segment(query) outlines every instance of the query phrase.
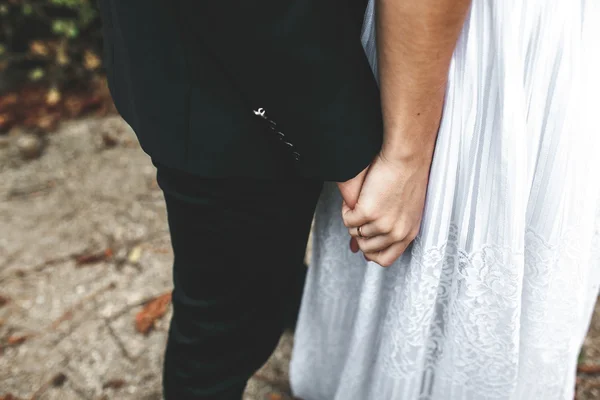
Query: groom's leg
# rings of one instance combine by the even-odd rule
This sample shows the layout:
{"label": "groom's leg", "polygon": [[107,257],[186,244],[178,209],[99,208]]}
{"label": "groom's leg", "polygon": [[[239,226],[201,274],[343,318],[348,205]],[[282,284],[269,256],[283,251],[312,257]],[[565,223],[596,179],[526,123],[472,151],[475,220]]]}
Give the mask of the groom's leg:
{"label": "groom's leg", "polygon": [[240,400],[247,380],[267,359],[276,345],[284,326],[284,315],[290,311],[290,297],[299,296],[298,283],[304,276],[298,269],[302,262],[314,209],[322,184],[311,180],[274,181],[245,179],[205,179],[159,167],[158,180],[165,193],[173,248],[175,256],[174,271],[173,314],[165,358],[164,389],[166,400],[208,399],[217,400]]}
{"label": "groom's leg", "polygon": [[284,313],[284,328],[291,331],[295,330],[302,298],[307,272],[307,265],[303,262],[297,262],[291,267],[290,274],[293,284],[290,286],[286,311]]}

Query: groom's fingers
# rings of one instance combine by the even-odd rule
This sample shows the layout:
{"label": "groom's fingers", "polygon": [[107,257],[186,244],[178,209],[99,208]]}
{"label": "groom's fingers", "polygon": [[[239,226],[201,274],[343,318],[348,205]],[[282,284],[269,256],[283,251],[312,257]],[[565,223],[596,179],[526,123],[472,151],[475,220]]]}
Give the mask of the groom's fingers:
{"label": "groom's fingers", "polygon": [[337,184],[345,205],[352,209],[356,206],[368,168],[368,167],[362,171],[355,177],[345,182],[338,182]]}
{"label": "groom's fingers", "polygon": [[359,206],[354,209],[349,209],[342,214],[344,225],[348,228],[353,228],[356,230],[357,227],[362,226],[366,224],[371,221],[367,217],[362,210],[360,206]]}
{"label": "groom's fingers", "polygon": [[356,238],[351,238],[349,243],[350,249],[353,253],[357,253],[360,249],[357,242]]}

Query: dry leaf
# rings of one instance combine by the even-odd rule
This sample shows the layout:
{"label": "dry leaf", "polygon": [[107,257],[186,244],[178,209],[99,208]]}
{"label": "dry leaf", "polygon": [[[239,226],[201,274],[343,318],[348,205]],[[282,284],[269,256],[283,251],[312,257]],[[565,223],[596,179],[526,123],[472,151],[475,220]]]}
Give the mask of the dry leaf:
{"label": "dry leaf", "polygon": [[53,106],[59,103],[61,99],[61,95],[60,91],[56,88],[51,88],[48,92],[46,96],[46,103],[51,106]]}
{"label": "dry leaf", "polygon": [[21,399],[9,393],[8,394],[2,395],[0,395],[0,400],[19,400]]}
{"label": "dry leaf", "polygon": [[60,119],[60,114],[50,114],[44,115],[39,118],[37,122],[37,127],[43,131],[48,132],[56,130]]}
{"label": "dry leaf", "polygon": [[84,54],[84,65],[86,69],[91,70],[97,69],[101,64],[101,59],[94,53],[88,50],[86,50]]}
{"label": "dry leaf", "polygon": [[10,302],[10,299],[7,297],[0,295],[0,307],[1,307],[5,305]]}
{"label": "dry leaf", "polygon": [[46,56],[50,53],[49,52],[48,46],[47,46],[43,43],[39,41],[32,41],[30,44],[30,50],[32,54],[40,56]]}
{"label": "dry leaf", "polygon": [[581,373],[590,374],[596,374],[600,373],[600,365],[583,364],[579,364],[577,368],[577,372]]}
{"label": "dry leaf", "polygon": [[113,252],[110,248],[106,248],[103,252],[91,254],[86,254],[76,257],[76,263],[78,266],[96,263],[102,261],[109,259],[113,256]]}
{"label": "dry leaf", "polygon": [[7,130],[12,126],[15,121],[14,117],[11,114],[7,113],[3,113],[5,114],[0,114],[0,130]]}
{"label": "dry leaf", "polygon": [[157,320],[166,314],[169,305],[171,301],[171,291],[152,300],[144,306],[144,307],[136,316],[135,322],[137,331],[144,334],[148,334],[154,326]]}
{"label": "dry leaf", "polygon": [[113,389],[119,389],[125,386],[126,385],[126,381],[122,379],[114,379],[105,383],[103,386],[104,389],[110,388]]}
{"label": "dry leaf", "polygon": [[70,117],[75,117],[80,115],[84,105],[80,98],[73,96],[71,96],[66,99],[64,103],[65,109]]}
{"label": "dry leaf", "polygon": [[12,346],[19,345],[25,342],[28,338],[28,336],[24,335],[22,336],[16,335],[12,335],[8,337],[7,342],[8,344]]}
{"label": "dry leaf", "polygon": [[13,106],[17,104],[18,102],[18,97],[16,93],[11,93],[4,96],[0,97],[0,110],[2,110],[9,107],[9,106]]}

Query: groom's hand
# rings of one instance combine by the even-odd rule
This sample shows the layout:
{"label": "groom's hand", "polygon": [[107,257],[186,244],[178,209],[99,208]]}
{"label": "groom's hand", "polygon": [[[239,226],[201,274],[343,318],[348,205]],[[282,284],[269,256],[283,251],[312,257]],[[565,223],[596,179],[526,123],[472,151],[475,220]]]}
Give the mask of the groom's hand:
{"label": "groom's hand", "polygon": [[400,257],[417,235],[419,230],[423,212],[431,160],[432,150],[420,157],[407,159],[391,158],[382,150],[361,179],[360,192],[356,198],[357,185],[342,188],[346,193],[343,217],[344,223],[367,259],[385,267],[389,266]]}
{"label": "groom's hand", "polygon": [[[352,209],[355,207],[359,197],[363,183],[369,167],[367,167],[355,177],[345,182],[338,182],[337,184],[343,199],[342,214],[348,210]],[[355,253],[359,251],[359,247],[356,239],[351,237],[350,244],[351,251]]]}

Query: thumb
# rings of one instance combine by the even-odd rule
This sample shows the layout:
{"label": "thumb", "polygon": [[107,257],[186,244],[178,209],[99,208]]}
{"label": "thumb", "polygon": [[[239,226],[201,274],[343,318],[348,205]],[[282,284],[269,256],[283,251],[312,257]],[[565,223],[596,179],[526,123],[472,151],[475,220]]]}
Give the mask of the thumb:
{"label": "thumb", "polygon": [[358,201],[363,183],[369,166],[362,171],[355,177],[345,182],[338,182],[337,184],[343,199],[343,206],[345,212],[347,208],[352,209],[356,206]]}

